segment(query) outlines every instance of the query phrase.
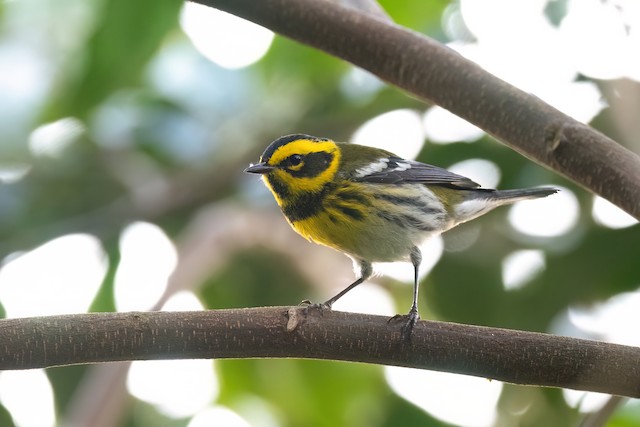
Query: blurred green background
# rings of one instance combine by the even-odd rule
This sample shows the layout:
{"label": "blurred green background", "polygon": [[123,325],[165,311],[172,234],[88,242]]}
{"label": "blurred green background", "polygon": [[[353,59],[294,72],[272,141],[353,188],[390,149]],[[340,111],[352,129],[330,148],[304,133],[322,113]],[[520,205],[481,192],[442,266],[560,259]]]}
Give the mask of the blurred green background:
{"label": "blurred green background", "polygon": [[[187,11],[181,1],[69,0],[24,0],[0,3],[0,260],[0,303],[4,317],[91,311],[221,308],[295,304],[306,298],[323,301],[352,280],[348,258],[304,241],[290,230],[260,180],[241,172],[275,137],[295,132],[380,145],[399,154],[416,152],[418,160],[446,167],[455,165],[483,184],[505,188],[555,184],[564,191],[541,204],[504,208],[457,229],[429,246],[420,302],[423,318],[579,336],[637,345],[640,226],[611,206],[480,133],[339,60],[306,47],[193,5]],[[185,426],[215,425],[236,426],[506,426],[573,425],[603,404],[603,396],[515,386],[445,374],[434,374],[347,363],[289,360],[234,360],[134,364],[129,372],[126,364],[58,368],[42,371],[0,373],[0,425]],[[396,22],[451,45],[490,70],[604,132],[639,153],[640,71],[637,56],[640,15],[630,4],[559,1],[492,2],[384,1],[382,6]],[[411,297],[409,282],[392,273],[367,285],[340,309],[389,314],[407,311]],[[609,426],[640,425],[640,404],[632,400],[613,413]]]}

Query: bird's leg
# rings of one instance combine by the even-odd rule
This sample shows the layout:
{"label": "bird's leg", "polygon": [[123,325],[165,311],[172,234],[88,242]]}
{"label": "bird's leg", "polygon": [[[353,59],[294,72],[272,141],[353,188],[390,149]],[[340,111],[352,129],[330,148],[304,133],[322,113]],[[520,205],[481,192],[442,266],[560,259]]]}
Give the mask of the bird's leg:
{"label": "bird's leg", "polygon": [[419,279],[419,267],[422,260],[422,256],[418,247],[412,247],[410,254],[410,259],[414,267],[414,277],[413,300],[411,307],[407,315],[396,315],[389,319],[389,321],[404,318],[404,323],[401,329],[401,336],[403,340],[410,341],[413,328],[416,323],[420,318],[418,311],[418,301]]}
{"label": "bird's leg", "polygon": [[336,295],[328,300],[321,304],[324,308],[331,309],[332,305],[339,299],[355,287],[367,280],[373,273],[372,263],[364,260],[359,260],[360,274],[359,278],[352,283]]}
{"label": "bird's leg", "polygon": [[420,251],[417,247],[413,247],[411,251],[410,258],[412,263],[414,267],[414,278],[413,299],[411,308],[409,314],[415,313],[416,317],[416,320],[419,319],[418,310],[418,303],[419,281],[419,268],[422,260],[422,256]]}

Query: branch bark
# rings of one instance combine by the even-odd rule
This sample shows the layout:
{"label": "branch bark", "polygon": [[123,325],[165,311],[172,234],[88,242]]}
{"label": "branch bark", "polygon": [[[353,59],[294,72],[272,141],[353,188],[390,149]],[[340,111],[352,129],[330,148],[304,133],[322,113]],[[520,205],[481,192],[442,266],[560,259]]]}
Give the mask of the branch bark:
{"label": "branch bark", "polygon": [[101,313],[0,320],[0,370],[41,368],[64,365],[129,360],[207,358],[275,358],[290,357],[352,361],[410,367],[473,375],[517,384],[559,387],[601,392],[640,398],[640,348],[536,333],[431,321],[419,321],[414,329],[411,342],[403,341],[400,336],[401,323],[389,322],[387,317],[296,307],[271,307],[191,312]]}
{"label": "branch bark", "polygon": [[593,129],[569,117],[535,97],[520,90],[499,79],[440,43],[372,15],[325,0],[195,0],[196,2],[220,9],[252,21],[283,35],[329,53],[363,68],[420,98],[438,104],[483,129],[513,149],[609,200],[640,220],[640,157]]}

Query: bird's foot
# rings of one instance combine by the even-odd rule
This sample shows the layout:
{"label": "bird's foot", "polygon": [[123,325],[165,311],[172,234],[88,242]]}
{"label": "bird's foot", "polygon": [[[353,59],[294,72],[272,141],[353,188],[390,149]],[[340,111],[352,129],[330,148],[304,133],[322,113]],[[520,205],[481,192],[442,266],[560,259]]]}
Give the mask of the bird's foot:
{"label": "bird's foot", "polygon": [[306,299],[299,303],[299,306],[305,307],[304,308],[306,314],[309,310],[318,310],[321,314],[326,310],[331,310],[331,305],[329,302],[319,303],[312,303],[310,300]]}
{"label": "bird's foot", "polygon": [[401,333],[401,337],[402,341],[409,342],[411,341],[412,332],[414,327],[416,323],[420,318],[417,309],[412,307],[408,314],[404,315],[397,314],[389,319],[388,322],[395,322],[400,321],[402,322]]}

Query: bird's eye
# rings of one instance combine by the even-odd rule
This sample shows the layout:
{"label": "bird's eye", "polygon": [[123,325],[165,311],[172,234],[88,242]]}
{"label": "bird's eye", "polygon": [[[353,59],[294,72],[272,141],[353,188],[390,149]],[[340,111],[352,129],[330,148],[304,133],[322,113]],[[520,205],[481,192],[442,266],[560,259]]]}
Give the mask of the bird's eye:
{"label": "bird's eye", "polygon": [[302,161],[302,156],[298,154],[294,154],[289,157],[289,163],[291,166],[295,166],[299,165]]}

